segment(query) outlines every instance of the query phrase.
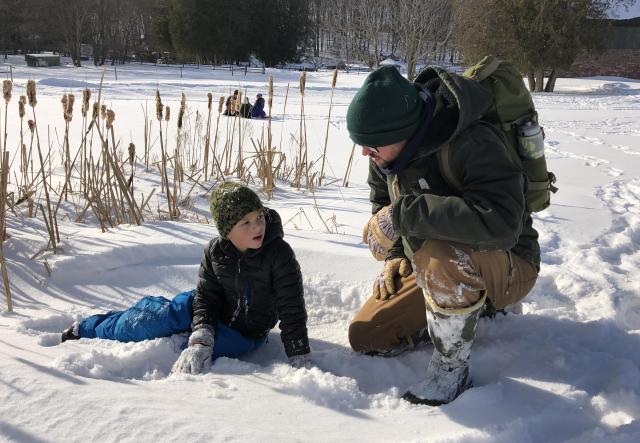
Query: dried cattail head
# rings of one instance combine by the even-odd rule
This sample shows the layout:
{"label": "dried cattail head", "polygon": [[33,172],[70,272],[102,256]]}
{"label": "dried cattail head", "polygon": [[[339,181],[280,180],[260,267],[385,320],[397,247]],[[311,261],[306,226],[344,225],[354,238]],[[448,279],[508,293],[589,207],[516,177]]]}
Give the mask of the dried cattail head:
{"label": "dried cattail head", "polygon": [[158,120],[160,121],[162,120],[163,112],[163,104],[162,104],[160,95],[159,90],[156,90],[156,115]]}
{"label": "dried cattail head", "polygon": [[235,102],[235,110],[236,112],[240,112],[240,110],[242,103],[242,99],[243,95],[242,91],[239,91],[237,99]]}
{"label": "dried cattail head", "polygon": [[67,104],[68,98],[67,94],[64,94],[61,100],[62,107],[62,111],[63,117],[65,120],[66,122],[66,118]]}
{"label": "dried cattail head", "polygon": [[73,108],[75,100],[75,96],[72,94],[68,94],[68,100],[66,109],[66,113],[65,113],[67,121],[70,122],[72,121],[73,113]]}
{"label": "dried cattail head", "polygon": [[35,107],[37,103],[36,94],[36,84],[34,80],[28,80],[27,85],[27,95],[30,107]]}
{"label": "dried cattail head", "polygon": [[12,96],[12,84],[11,80],[4,80],[3,83],[3,96],[6,103],[7,105],[10,101]]}
{"label": "dried cattail head", "polygon": [[181,129],[183,125],[183,119],[185,110],[186,98],[184,93],[181,94],[181,99],[177,123],[178,129]]}
{"label": "dried cattail head", "polygon": [[106,128],[108,129],[112,129],[114,120],[115,120],[115,112],[112,110],[110,109],[106,111]]}
{"label": "dried cattail head", "polygon": [[134,143],[131,142],[128,147],[129,162],[131,166],[133,163],[135,159],[135,148],[136,150]]}
{"label": "dried cattail head", "polygon": [[223,97],[222,95],[219,99],[218,113],[220,113],[222,112],[225,101],[224,95]]}
{"label": "dried cattail head", "polygon": [[64,121],[66,122],[70,121],[68,119],[68,112],[67,114],[68,108],[68,95],[66,94],[64,94],[61,100],[62,108],[62,112]]}
{"label": "dried cattail head", "polygon": [[[165,111],[165,120],[167,123],[170,119],[170,117],[171,111],[170,113],[170,108],[169,106],[165,106],[164,113]],[[160,117],[162,114],[163,113],[160,113]]]}
{"label": "dried cattail head", "polygon": [[83,91],[83,102],[81,111],[84,118],[85,116],[86,118],[89,107],[89,103],[91,95],[91,92],[89,88],[85,88]]}
{"label": "dried cattail head", "polygon": [[272,107],[273,99],[273,76],[271,75],[269,76],[268,91],[268,107],[270,108]]}
{"label": "dried cattail head", "polygon": [[306,71],[303,71],[300,77],[300,79],[299,86],[301,95],[304,95],[305,90],[306,78]]}
{"label": "dried cattail head", "polygon": [[24,117],[25,113],[26,96],[20,96],[20,98],[18,102],[19,113],[19,117],[22,119]]}
{"label": "dried cattail head", "polygon": [[107,108],[105,104],[103,104],[100,109],[101,117],[104,121],[107,117]]}
{"label": "dried cattail head", "polygon": [[332,88],[335,88],[337,81],[337,75],[338,73],[337,68],[336,68],[333,73],[332,84]]}
{"label": "dried cattail head", "polygon": [[29,130],[33,133],[35,129],[35,122],[32,120],[28,120],[28,124]]}
{"label": "dried cattail head", "polygon": [[94,102],[93,106],[92,115],[92,120],[94,121],[98,119],[99,111],[99,102]]}
{"label": "dried cattail head", "polygon": [[212,106],[212,93],[208,93],[207,95],[208,101],[208,110],[211,110]]}

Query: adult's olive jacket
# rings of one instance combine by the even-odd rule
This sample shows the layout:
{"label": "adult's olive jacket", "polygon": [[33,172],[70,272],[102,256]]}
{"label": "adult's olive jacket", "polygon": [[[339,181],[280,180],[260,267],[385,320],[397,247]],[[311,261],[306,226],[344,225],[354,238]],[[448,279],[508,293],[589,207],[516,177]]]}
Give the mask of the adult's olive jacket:
{"label": "adult's olive jacket", "polygon": [[250,249],[241,254],[229,240],[215,238],[206,246],[199,271],[199,276],[192,308],[193,312],[192,330],[205,326],[214,327],[219,320],[248,338],[264,338],[280,319],[281,337],[287,356],[306,354],[309,350],[306,322],[307,320],[301,271],[293,250],[283,238],[284,234],[280,216],[276,211],[268,209],[264,243],[260,249]]}
{"label": "adult's olive jacket", "polygon": [[[407,166],[393,174],[385,175],[371,160],[368,179],[373,214],[386,205],[393,205],[393,226],[401,236],[392,254],[403,252],[409,259],[427,238],[463,243],[479,250],[509,250],[539,267],[540,255],[537,232],[532,226],[532,218],[525,208],[524,193],[526,178],[522,170],[510,158],[507,148],[493,128],[479,120],[490,105],[490,95],[479,83],[439,68],[428,68],[419,77],[436,98],[434,116],[423,139],[410,141],[418,145]],[[444,179],[440,170],[437,152],[448,143],[450,147],[449,157],[452,170],[463,186],[463,193],[456,192]]]}

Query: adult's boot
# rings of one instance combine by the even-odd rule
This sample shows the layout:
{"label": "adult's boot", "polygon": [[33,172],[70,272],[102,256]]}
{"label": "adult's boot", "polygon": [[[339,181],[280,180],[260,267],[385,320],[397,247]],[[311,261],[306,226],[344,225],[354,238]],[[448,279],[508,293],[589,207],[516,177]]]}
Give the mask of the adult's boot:
{"label": "adult's boot", "polygon": [[426,372],[426,381],[415,389],[406,393],[402,398],[412,403],[438,406],[451,402],[463,392],[473,386],[469,370],[469,362],[470,352],[474,339],[479,316],[482,310],[485,300],[484,296],[477,303],[470,307],[462,309],[445,309],[437,307],[427,295],[427,319],[430,337],[434,345],[434,350]]}

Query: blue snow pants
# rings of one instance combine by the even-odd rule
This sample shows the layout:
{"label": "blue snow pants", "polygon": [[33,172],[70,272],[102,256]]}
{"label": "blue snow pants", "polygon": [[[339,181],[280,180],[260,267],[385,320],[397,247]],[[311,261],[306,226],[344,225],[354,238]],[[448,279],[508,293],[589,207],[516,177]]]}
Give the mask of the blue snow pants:
{"label": "blue snow pants", "polygon": [[[145,340],[168,336],[179,333],[190,331],[192,318],[192,304],[195,291],[191,290],[176,295],[172,300],[159,296],[146,296],[125,311],[113,311],[92,316],[82,321],[79,326],[79,334],[81,338],[98,338],[114,340],[125,342],[139,342]],[[246,338],[238,331],[218,321],[215,329],[215,337],[213,353],[213,360],[222,356],[236,358],[255,349],[264,343],[267,338],[253,339]]]}

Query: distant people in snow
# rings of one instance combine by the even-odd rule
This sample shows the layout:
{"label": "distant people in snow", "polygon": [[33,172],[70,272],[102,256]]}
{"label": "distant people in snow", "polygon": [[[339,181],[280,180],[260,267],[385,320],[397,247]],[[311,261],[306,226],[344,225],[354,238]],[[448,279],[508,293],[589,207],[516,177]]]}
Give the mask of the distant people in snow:
{"label": "distant people in snow", "polygon": [[251,118],[266,118],[266,115],[264,111],[265,101],[261,93],[257,93],[256,100],[251,110]]}

